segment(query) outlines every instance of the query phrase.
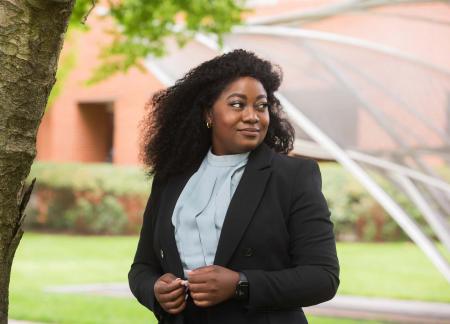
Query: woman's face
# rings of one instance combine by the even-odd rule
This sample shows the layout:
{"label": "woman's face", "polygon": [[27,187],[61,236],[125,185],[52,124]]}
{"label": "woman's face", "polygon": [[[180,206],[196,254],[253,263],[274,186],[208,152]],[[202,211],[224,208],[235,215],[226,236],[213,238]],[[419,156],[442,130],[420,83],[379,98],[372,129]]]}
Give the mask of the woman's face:
{"label": "woman's face", "polygon": [[206,117],[212,125],[212,152],[217,155],[234,154],[246,152],[255,148],[262,143],[267,133],[269,122],[269,106],[267,98],[267,94],[262,84],[257,80],[251,77],[241,77],[227,86],[216,101]]}

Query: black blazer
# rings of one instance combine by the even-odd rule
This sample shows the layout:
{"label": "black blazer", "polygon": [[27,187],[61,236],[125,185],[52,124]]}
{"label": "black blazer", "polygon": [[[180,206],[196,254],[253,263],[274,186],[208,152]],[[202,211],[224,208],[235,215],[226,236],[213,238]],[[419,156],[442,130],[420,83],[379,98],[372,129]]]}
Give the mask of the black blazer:
{"label": "black blazer", "polygon": [[[231,300],[204,309],[211,323],[234,323],[271,324],[308,323],[301,307],[321,303],[334,297],[339,285],[339,265],[330,213],[325,199],[321,191],[321,175],[317,162],[311,159],[290,157],[276,152],[263,142],[250,153],[246,167],[227,210],[216,253],[214,263],[246,274],[250,288],[248,304]],[[171,218],[177,199],[190,177],[198,167],[170,178],[164,183],[155,175],[150,196],[146,206],[136,254],[128,275],[130,289],[140,303],[154,312],[160,323],[183,323],[183,314],[172,315],[165,312],[158,303],[153,292],[154,283],[163,274],[169,272],[183,279],[183,270],[176,244]]]}

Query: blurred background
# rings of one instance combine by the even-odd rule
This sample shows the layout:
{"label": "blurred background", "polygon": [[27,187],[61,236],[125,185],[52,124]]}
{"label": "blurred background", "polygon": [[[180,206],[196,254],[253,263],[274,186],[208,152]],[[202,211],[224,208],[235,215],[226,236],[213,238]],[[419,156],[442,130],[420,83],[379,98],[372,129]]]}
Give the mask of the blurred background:
{"label": "blurred background", "polygon": [[[27,210],[26,229],[13,264],[10,288],[10,318],[45,323],[157,323],[152,314],[130,296],[127,274],[135,252],[144,208],[152,185],[139,162],[139,125],[146,112],[145,104],[154,92],[172,84],[193,67],[224,52],[237,48],[248,49],[282,67],[284,78],[278,95],[297,133],[293,156],[305,156],[319,160],[323,181],[323,191],[330,207],[341,267],[341,282],[337,296],[332,301],[303,309],[311,323],[450,323],[450,165],[450,1],[357,1],[257,0],[241,2],[249,10],[241,14],[242,23],[235,25],[222,39],[209,33],[198,32],[180,48],[176,35],[164,38],[165,55],[149,54],[135,67],[96,82],[86,83],[102,59],[102,46],[113,40],[111,12],[108,1],[98,1],[86,21],[86,27],[69,29],[60,60],[56,84],[52,93],[37,136],[37,156],[28,179],[38,178]],[[175,20],[181,25],[184,21],[181,13]]]}

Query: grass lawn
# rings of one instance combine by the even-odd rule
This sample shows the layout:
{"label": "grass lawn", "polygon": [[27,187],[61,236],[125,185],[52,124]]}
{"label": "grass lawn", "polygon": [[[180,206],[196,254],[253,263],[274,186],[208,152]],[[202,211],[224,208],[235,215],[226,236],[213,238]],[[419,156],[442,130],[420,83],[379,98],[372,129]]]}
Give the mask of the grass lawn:
{"label": "grass lawn", "polygon": [[[450,302],[450,285],[420,249],[412,243],[405,242],[397,243],[338,243],[338,256],[340,261],[341,271],[340,277],[341,281],[338,294],[383,297],[403,299],[414,299],[427,301]],[[449,255],[440,245],[440,250],[445,256],[450,261]]]}
{"label": "grass lawn", "polygon": [[[41,290],[47,286],[93,283],[127,282],[127,274],[133,258],[137,242],[137,237],[73,236],[41,234],[26,232],[18,249],[14,260],[10,286],[10,318],[55,323],[72,323],[76,324],[99,323],[156,323],[154,316],[134,299],[52,293],[45,293]],[[447,283],[418,248],[409,243],[363,244],[338,243],[338,253],[341,265],[341,283],[338,294],[347,294],[450,302],[450,289]],[[311,324],[334,324],[381,323],[357,320],[337,319],[307,316]]]}

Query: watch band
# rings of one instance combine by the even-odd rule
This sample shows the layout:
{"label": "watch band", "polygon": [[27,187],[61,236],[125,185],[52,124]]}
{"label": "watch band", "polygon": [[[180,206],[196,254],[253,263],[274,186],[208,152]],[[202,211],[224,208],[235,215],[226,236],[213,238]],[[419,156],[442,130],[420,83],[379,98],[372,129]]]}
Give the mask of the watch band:
{"label": "watch band", "polygon": [[247,301],[249,298],[249,284],[248,280],[246,276],[243,272],[239,272],[239,280],[237,285],[236,286],[235,295],[235,299],[239,300],[240,301]]}

